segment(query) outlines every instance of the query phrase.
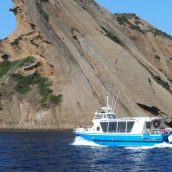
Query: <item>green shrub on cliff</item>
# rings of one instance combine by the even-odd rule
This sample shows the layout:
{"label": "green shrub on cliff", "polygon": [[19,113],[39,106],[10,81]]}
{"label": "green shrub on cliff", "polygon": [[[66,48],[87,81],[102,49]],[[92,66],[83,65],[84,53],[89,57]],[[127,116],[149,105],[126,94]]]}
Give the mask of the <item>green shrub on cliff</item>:
{"label": "green shrub on cliff", "polygon": [[3,108],[1,104],[1,99],[2,93],[0,91],[0,110],[3,110]]}
{"label": "green shrub on cliff", "polygon": [[57,96],[52,95],[51,94],[49,98],[51,103],[55,104],[59,104],[61,100],[62,96],[61,94]]}
{"label": "green shrub on cliff", "polygon": [[17,69],[21,67],[27,63],[31,62],[31,60],[32,62],[34,58],[31,56],[29,56],[21,60],[10,61],[6,61],[0,62],[0,78],[4,75],[10,70],[13,69]]}
{"label": "green shrub on cliff", "polygon": [[171,90],[170,89],[169,83],[163,80],[158,76],[154,76],[154,80],[163,87],[167,90]]}
{"label": "green shrub on cliff", "polygon": [[57,96],[53,95],[52,94],[52,90],[50,89],[51,83],[46,77],[43,77],[39,74],[34,74],[26,76],[23,76],[19,74],[12,74],[11,76],[13,80],[17,82],[15,87],[14,87],[16,91],[20,93],[21,94],[25,94],[30,91],[31,91],[31,86],[33,85],[37,85],[39,90],[39,94],[41,97],[40,102],[42,105],[46,104],[47,100],[49,99],[51,103],[55,104],[59,104],[61,99],[62,95]]}
{"label": "green shrub on cliff", "polygon": [[39,13],[48,23],[49,19],[49,15],[44,11],[42,4],[42,2],[46,2],[47,0],[46,1],[44,0],[45,1],[41,0],[42,1],[36,0],[36,6]]}
{"label": "green shrub on cliff", "polygon": [[[120,25],[128,25],[131,29],[136,30],[143,34],[145,34],[145,31],[140,28],[139,24],[141,24],[140,19],[133,13],[125,13],[123,14],[117,14],[117,20]],[[134,23],[136,24],[133,24],[130,20],[130,19],[134,19]]]}
{"label": "green shrub on cliff", "polygon": [[154,57],[156,58],[154,59],[160,60],[161,59],[159,55],[156,54]]}
{"label": "green shrub on cliff", "polygon": [[4,61],[0,63],[0,78],[8,72],[12,67],[16,65],[17,62],[16,61],[14,62]]}
{"label": "green shrub on cliff", "polygon": [[[39,74],[34,74],[26,76],[20,75],[22,74],[15,73],[17,70],[18,69],[29,63],[33,62],[34,58],[31,56],[29,56],[21,60],[11,61],[6,61],[0,62],[0,78],[3,76],[8,73],[9,76],[6,75],[6,77],[10,77],[11,75],[11,79],[16,82],[14,89],[19,93],[23,95],[24,95],[33,89],[30,87],[36,84],[39,90],[39,94],[41,98],[40,97],[40,102],[42,105],[46,104],[47,101],[54,104],[59,104],[61,100],[62,95],[57,95],[59,96],[52,95],[52,91],[49,87],[53,84],[47,79],[49,78],[44,77]],[[0,94],[0,98],[1,100],[1,96]],[[0,106],[1,108],[1,103]]]}

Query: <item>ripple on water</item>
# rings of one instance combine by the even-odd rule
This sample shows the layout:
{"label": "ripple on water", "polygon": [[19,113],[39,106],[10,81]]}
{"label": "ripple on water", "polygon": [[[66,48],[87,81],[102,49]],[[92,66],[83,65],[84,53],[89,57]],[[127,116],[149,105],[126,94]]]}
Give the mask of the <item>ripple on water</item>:
{"label": "ripple on water", "polygon": [[98,145],[91,142],[86,141],[81,138],[75,138],[71,131],[61,131],[60,132],[24,133],[0,133],[0,171],[44,171],[59,172],[63,171],[70,172],[76,171],[89,172],[96,171],[100,172],[105,171],[105,172],[124,171],[130,172],[137,171],[160,171],[162,172],[171,171],[172,157],[172,152],[171,145],[165,143],[159,144],[153,147],[134,147],[118,148],[102,147]]}

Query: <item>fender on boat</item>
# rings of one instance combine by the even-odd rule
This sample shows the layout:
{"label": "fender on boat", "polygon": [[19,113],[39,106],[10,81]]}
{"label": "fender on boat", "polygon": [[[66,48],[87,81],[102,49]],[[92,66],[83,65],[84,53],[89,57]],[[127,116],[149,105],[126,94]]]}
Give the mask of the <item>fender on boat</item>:
{"label": "fender on boat", "polygon": [[168,140],[171,144],[172,142],[172,135],[168,136]]}

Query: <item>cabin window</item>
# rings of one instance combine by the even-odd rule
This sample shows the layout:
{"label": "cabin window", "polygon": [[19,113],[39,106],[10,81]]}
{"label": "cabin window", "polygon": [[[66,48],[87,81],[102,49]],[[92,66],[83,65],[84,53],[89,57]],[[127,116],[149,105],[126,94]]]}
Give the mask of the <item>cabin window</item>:
{"label": "cabin window", "polygon": [[108,124],[108,122],[100,122],[101,126],[103,132],[107,132]]}
{"label": "cabin window", "polygon": [[108,115],[104,114],[104,118],[107,118],[107,116]]}
{"label": "cabin window", "polygon": [[116,132],[116,130],[117,122],[109,122],[109,127],[108,132]]}
{"label": "cabin window", "polygon": [[126,129],[126,122],[121,122],[123,121],[119,122],[118,123],[118,132],[121,133],[125,133]]}
{"label": "cabin window", "polygon": [[115,119],[115,116],[112,114],[107,114],[108,119]]}
{"label": "cabin window", "polygon": [[151,129],[151,122],[146,122],[146,129]]}
{"label": "cabin window", "polygon": [[134,121],[127,121],[127,133],[131,132],[132,129],[134,124]]}
{"label": "cabin window", "polygon": [[97,114],[95,118],[96,119],[102,119],[103,117],[103,115],[101,114]]}

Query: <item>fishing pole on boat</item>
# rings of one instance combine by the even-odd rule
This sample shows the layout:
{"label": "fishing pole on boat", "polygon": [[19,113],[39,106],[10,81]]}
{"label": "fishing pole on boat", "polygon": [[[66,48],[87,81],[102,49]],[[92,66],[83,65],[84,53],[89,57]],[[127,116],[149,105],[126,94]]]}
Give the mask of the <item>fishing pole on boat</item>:
{"label": "fishing pole on boat", "polygon": [[115,89],[114,89],[112,97],[111,107],[113,107],[115,95]]}
{"label": "fishing pole on boat", "polygon": [[116,107],[117,102],[118,98],[119,94],[120,96],[121,89],[120,89],[117,94],[114,106],[113,105],[112,110],[113,112]]}

